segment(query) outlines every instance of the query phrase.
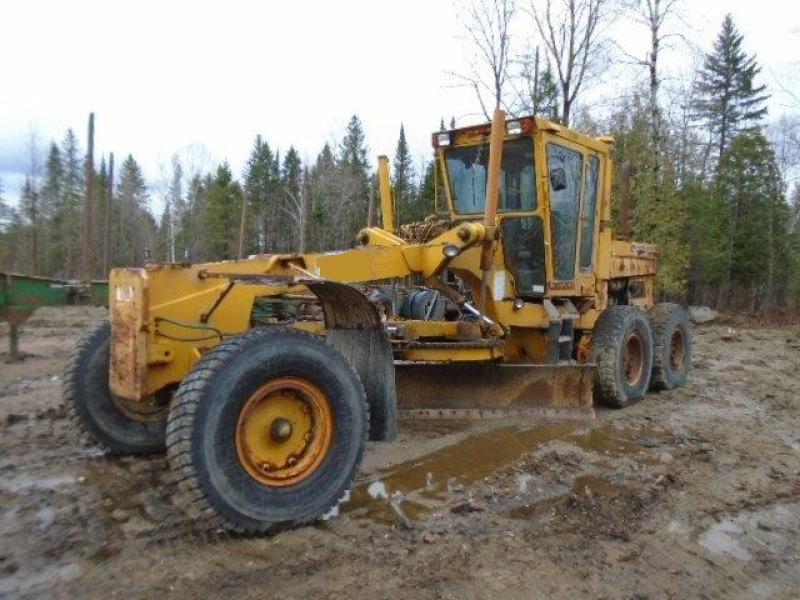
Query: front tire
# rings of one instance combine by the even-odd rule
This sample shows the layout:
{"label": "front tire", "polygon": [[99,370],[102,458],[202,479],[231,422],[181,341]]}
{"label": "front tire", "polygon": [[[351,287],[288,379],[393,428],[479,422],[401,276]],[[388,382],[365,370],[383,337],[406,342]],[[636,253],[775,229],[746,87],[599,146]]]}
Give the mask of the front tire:
{"label": "front tire", "polygon": [[623,408],[643,398],[649,386],[653,363],[653,336],[647,316],[641,309],[631,306],[612,306],[603,312],[595,325],[592,335],[591,361],[597,365],[597,374],[595,384],[595,398],[602,404],[616,408]]}
{"label": "front tire", "polygon": [[363,455],[369,424],[366,394],[357,374],[340,353],[315,335],[279,327],[259,328],[222,342],[207,353],[182,382],[174,399],[167,430],[168,459],[179,480],[179,501],[193,517],[208,526],[249,534],[267,533],[312,521],[336,506],[351,486]]}
{"label": "front tire", "polygon": [[112,396],[109,386],[110,346],[111,330],[110,323],[105,320],[91,327],[82,335],[72,353],[65,369],[63,383],[63,395],[68,413],[81,432],[91,441],[117,455],[141,455],[165,452],[166,408],[153,402],[141,403],[127,403]]}

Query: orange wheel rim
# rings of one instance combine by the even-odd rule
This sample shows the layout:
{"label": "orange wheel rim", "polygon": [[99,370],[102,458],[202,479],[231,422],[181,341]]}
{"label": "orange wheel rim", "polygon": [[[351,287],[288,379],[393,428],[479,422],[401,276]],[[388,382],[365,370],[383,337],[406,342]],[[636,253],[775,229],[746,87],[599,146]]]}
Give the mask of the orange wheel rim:
{"label": "orange wheel rim", "polygon": [[640,337],[635,331],[628,335],[623,352],[623,371],[627,384],[633,386],[637,385],[641,378],[643,373],[645,360],[644,353],[644,345]]}
{"label": "orange wheel rim", "polygon": [[670,342],[670,364],[672,369],[679,372],[684,370],[685,352],[685,344],[683,331],[678,327],[672,334]]}
{"label": "orange wheel rim", "polygon": [[293,485],[309,477],[318,467],[330,449],[333,430],[333,418],[330,403],[325,395],[317,386],[302,378],[294,377],[281,377],[264,384],[250,396],[241,410],[236,429],[235,441],[238,457],[243,468],[255,479],[264,485],[281,487]]}

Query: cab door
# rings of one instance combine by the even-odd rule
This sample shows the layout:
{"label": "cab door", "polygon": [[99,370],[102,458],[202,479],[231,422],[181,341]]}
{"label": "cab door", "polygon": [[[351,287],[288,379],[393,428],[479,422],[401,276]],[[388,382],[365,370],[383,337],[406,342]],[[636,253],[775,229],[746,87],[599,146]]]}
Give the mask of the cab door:
{"label": "cab door", "polygon": [[576,295],[578,291],[577,275],[579,228],[584,186],[585,156],[582,147],[555,136],[547,136],[545,146],[547,199],[549,206],[551,273],[549,291],[551,295]]}
{"label": "cab door", "polygon": [[548,135],[545,141],[546,178],[545,185],[550,216],[549,225],[550,263],[550,294],[556,296],[568,296],[593,295],[595,282],[594,267],[596,248],[598,204],[602,177],[600,157],[596,151],[554,135]]}

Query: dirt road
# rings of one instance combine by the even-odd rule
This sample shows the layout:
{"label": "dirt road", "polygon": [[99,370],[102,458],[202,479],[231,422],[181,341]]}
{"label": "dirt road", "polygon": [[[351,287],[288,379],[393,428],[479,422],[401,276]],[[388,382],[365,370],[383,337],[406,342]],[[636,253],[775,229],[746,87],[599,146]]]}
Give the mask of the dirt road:
{"label": "dirt road", "polygon": [[800,331],[755,329],[730,333],[724,324],[697,327],[695,370],[686,389],[649,395],[644,402],[623,411],[600,411],[594,423],[404,422],[397,443],[370,446],[358,485],[334,517],[315,525],[256,540],[195,531],[170,501],[171,485],[164,458],[116,459],[79,444],[60,406],[61,369],[80,331],[103,311],[77,308],[39,310],[24,328],[21,346],[33,355],[21,363],[0,365],[0,597],[17,598],[470,598],[800,598]]}

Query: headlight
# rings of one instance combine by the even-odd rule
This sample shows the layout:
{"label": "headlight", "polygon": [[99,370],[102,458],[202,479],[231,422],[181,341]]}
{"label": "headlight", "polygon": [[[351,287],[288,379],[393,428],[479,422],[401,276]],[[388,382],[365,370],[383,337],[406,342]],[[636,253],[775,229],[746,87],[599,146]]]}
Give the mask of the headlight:
{"label": "headlight", "polygon": [[458,247],[454,245],[448,244],[443,247],[443,254],[449,258],[453,258],[459,255],[460,251]]}
{"label": "headlight", "polygon": [[506,125],[507,129],[507,133],[510,135],[518,135],[522,133],[522,122],[518,120],[514,120],[512,121],[508,121]]}

